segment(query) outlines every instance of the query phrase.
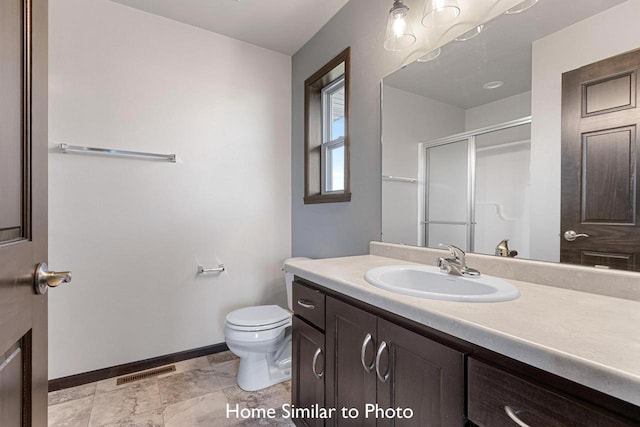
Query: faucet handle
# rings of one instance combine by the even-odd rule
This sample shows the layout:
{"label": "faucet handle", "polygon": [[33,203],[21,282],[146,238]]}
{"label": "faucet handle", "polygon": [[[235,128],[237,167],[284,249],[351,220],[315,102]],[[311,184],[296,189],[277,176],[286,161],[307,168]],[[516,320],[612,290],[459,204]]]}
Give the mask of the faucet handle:
{"label": "faucet handle", "polygon": [[461,265],[465,266],[465,252],[457,246],[451,245],[440,244],[440,246],[446,246],[450,254],[455,260],[459,261]]}

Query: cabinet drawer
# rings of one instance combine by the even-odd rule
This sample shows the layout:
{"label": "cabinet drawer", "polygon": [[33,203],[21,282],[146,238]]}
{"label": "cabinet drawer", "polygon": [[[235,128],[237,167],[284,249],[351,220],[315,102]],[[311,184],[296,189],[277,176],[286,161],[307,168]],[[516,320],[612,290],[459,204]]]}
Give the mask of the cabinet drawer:
{"label": "cabinet drawer", "polygon": [[528,382],[520,378],[470,358],[468,364],[468,416],[471,421],[481,427],[515,427],[519,426],[542,427],[585,427],[611,427],[636,425],[582,402]]}
{"label": "cabinet drawer", "polygon": [[319,291],[306,286],[298,282],[294,282],[292,286],[293,306],[294,313],[311,323],[322,330],[325,330],[325,294]]}

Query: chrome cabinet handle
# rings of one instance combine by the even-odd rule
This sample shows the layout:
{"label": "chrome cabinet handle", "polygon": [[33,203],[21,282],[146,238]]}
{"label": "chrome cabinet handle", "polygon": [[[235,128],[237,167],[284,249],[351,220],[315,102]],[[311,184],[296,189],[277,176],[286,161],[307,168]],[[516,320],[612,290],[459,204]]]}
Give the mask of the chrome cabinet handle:
{"label": "chrome cabinet handle", "polygon": [[303,299],[299,299],[297,302],[297,304],[307,309],[313,310],[315,309],[315,305],[311,301]]}
{"label": "chrome cabinet handle", "polygon": [[521,420],[517,415],[520,411],[512,409],[510,406],[504,406],[504,409],[508,417],[518,425],[518,426],[523,427],[530,427],[530,426]]}
{"label": "chrome cabinet handle", "polygon": [[564,233],[564,239],[567,241],[572,242],[581,237],[587,238],[590,237],[588,234],[582,233],[578,234],[573,230],[569,230]]}
{"label": "chrome cabinet handle", "polygon": [[375,364],[376,373],[379,379],[382,383],[384,383],[388,380],[390,371],[390,365],[389,367],[384,375],[380,372],[380,361],[382,353],[387,347],[387,343],[383,340],[379,347],[376,355]]}
{"label": "chrome cabinet handle", "polygon": [[317,360],[319,356],[322,352],[322,348],[318,348],[315,353],[313,357],[312,364],[312,371],[314,375],[315,375],[317,379],[321,379],[324,375],[324,368],[322,372],[318,373],[316,370],[316,366]]}
{"label": "chrome cabinet handle", "polygon": [[367,334],[364,339],[361,348],[361,363],[363,367],[367,373],[371,373],[373,370],[376,363],[375,358],[374,359],[371,364],[372,365],[367,365],[365,361],[366,350],[367,346],[371,341],[372,343],[372,337],[370,333],[367,333]]}
{"label": "chrome cabinet handle", "polygon": [[46,293],[49,287],[56,287],[63,283],[71,282],[72,277],[70,271],[58,272],[50,272],[46,263],[41,263],[37,265],[35,272],[34,283],[35,290],[38,295],[42,295]]}

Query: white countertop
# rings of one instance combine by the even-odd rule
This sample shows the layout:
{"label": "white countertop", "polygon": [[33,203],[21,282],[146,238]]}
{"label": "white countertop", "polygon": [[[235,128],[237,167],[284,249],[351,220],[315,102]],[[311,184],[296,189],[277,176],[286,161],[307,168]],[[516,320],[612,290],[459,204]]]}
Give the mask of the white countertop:
{"label": "white countertop", "polygon": [[372,255],[314,260],[291,260],[284,265],[287,271],[317,284],[477,345],[634,404],[640,406],[640,302],[508,279],[520,289],[521,296],[514,301],[489,303],[466,303],[425,299],[393,293],[372,286],[364,280],[365,271],[375,267],[416,263]]}

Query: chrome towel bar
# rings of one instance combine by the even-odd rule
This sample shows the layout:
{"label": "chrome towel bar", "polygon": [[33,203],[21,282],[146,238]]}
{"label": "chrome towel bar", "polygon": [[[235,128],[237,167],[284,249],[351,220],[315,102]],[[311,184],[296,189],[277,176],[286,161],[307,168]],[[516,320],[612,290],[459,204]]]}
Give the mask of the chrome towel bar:
{"label": "chrome towel bar", "polygon": [[176,161],[176,154],[162,154],[143,152],[131,151],[115,149],[100,148],[83,146],[71,145],[62,143],[57,146],[62,153],[86,153],[101,154],[142,158],[164,160],[175,163]]}
{"label": "chrome towel bar", "polygon": [[390,181],[408,183],[417,183],[417,179],[414,178],[400,177],[386,175],[382,175],[382,179],[386,181]]}
{"label": "chrome towel bar", "polygon": [[198,266],[197,269],[198,274],[215,273],[220,273],[225,271],[225,268],[223,264],[218,264],[220,265],[216,268],[205,268],[202,266]]}

